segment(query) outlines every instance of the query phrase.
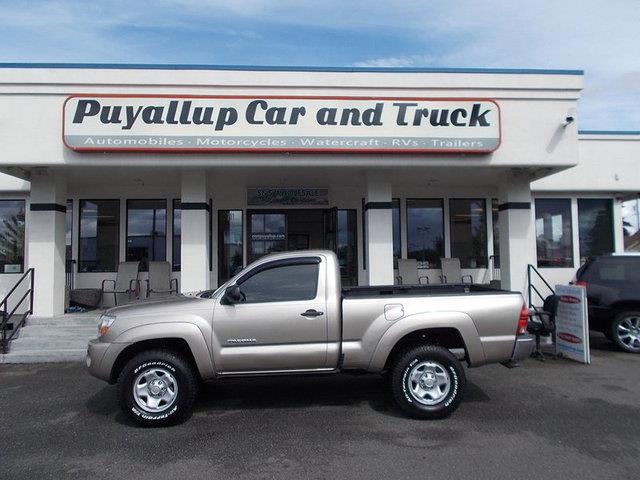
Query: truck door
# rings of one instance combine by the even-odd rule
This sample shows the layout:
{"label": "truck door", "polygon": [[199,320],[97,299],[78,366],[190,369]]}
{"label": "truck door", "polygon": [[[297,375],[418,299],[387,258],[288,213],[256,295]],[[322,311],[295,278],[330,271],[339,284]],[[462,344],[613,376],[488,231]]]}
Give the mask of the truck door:
{"label": "truck door", "polygon": [[321,369],[327,367],[327,321],[325,291],[326,273],[326,262],[319,256],[301,256],[267,262],[256,267],[238,279],[237,283],[242,293],[242,301],[227,306],[220,298],[216,304],[213,323],[215,339],[220,347],[218,358],[214,358],[220,371],[225,373],[259,371],[304,370]]}

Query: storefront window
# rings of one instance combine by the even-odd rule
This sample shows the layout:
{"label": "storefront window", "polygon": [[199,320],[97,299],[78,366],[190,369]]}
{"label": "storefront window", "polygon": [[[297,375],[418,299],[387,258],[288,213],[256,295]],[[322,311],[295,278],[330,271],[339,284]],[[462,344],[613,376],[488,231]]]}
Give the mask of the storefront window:
{"label": "storefront window", "polygon": [[589,257],[614,252],[613,226],[612,200],[608,199],[578,199],[579,242],[579,251],[582,264]]}
{"label": "storefront window", "polygon": [[[66,260],[67,264],[72,260],[72,254],[73,224],[73,204],[72,200],[67,200],[66,204],[65,225],[65,236],[66,256]],[[69,270],[69,265],[67,265],[67,272]]]}
{"label": "storefront window", "polygon": [[0,200],[0,272],[5,273],[22,273],[24,264],[25,222],[25,200]]}
{"label": "storefront window", "polygon": [[487,236],[486,213],[486,199],[451,199],[449,203],[450,215],[451,258],[460,258],[461,268],[487,268]]}
{"label": "storefront window", "polygon": [[119,236],[120,204],[119,200],[80,200],[80,208],[79,272],[111,272],[116,271],[119,255]]}
{"label": "storefront window", "polygon": [[343,285],[348,286],[357,285],[357,241],[356,237],[357,221],[357,210],[337,210],[337,250],[336,252],[338,257]]}
{"label": "storefront window", "polygon": [[423,268],[437,268],[442,257],[444,257],[444,216],[443,199],[407,199],[407,258],[418,260],[419,266]]}
{"label": "storefront window", "polygon": [[[392,218],[393,240],[393,244],[394,266],[397,262],[397,259],[402,257],[401,248],[401,222],[400,199],[394,198],[392,201]],[[363,265],[366,270],[366,249],[367,245],[366,228],[366,222],[365,199],[362,199],[362,214],[363,236],[362,234],[363,242]]]}
{"label": "storefront window", "polygon": [[538,267],[548,267],[569,268],[574,266],[573,259],[572,227],[571,220],[571,199],[535,199],[537,261]]}
{"label": "storefront window", "polygon": [[140,271],[148,271],[148,261],[166,261],[166,200],[127,200],[127,245],[126,255],[127,261],[140,261]]}
{"label": "storefront window", "polygon": [[493,242],[493,268],[500,268],[500,239],[499,216],[499,204],[498,199],[492,199],[492,220]]}
{"label": "storefront window", "polygon": [[640,199],[636,198],[625,201],[622,204],[622,218],[623,230],[624,250],[627,252],[640,252]]}
{"label": "storefront window", "polygon": [[242,210],[218,210],[218,285],[223,284],[243,267],[243,235]]}
{"label": "storefront window", "polygon": [[172,226],[172,271],[180,271],[181,267],[181,204],[180,200],[174,199],[172,203],[172,217],[173,221]]}

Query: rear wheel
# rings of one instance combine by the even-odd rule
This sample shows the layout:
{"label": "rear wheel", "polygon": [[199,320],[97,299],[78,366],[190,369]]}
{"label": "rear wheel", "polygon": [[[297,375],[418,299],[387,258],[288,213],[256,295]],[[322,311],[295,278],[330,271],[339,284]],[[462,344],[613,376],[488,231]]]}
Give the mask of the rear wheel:
{"label": "rear wheel", "polygon": [[618,348],[624,351],[632,353],[640,353],[640,311],[627,311],[619,314],[615,317],[611,325],[610,332],[611,338]]}
{"label": "rear wheel", "polygon": [[150,350],[139,354],[128,362],[123,369],[118,380],[118,390],[121,407],[126,414],[138,423],[145,426],[164,426],[177,423],[187,418],[195,402],[198,389],[198,379],[190,364],[178,354],[173,352],[157,350]]}
{"label": "rear wheel", "polygon": [[447,417],[458,407],[462,399],[465,385],[465,375],[463,367],[454,355],[445,348],[437,346],[426,345],[412,348],[397,357],[391,368],[391,383],[394,399],[401,409],[412,417],[426,419],[438,419]]}

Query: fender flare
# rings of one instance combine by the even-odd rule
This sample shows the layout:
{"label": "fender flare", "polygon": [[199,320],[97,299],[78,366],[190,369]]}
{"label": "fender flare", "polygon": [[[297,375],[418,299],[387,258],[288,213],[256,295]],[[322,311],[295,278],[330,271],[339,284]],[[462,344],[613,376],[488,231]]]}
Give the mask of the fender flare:
{"label": "fender flare", "polygon": [[389,355],[396,344],[405,336],[415,331],[439,328],[452,328],[458,331],[465,345],[470,366],[479,366],[485,362],[484,350],[476,327],[472,319],[466,313],[460,312],[439,312],[418,313],[400,319],[386,331],[379,341],[375,349],[369,365],[369,371],[382,371]]}
{"label": "fender flare", "polygon": [[125,343],[130,345],[147,340],[160,340],[164,338],[178,338],[184,340],[187,344],[195,361],[199,374],[202,379],[212,378],[215,372],[212,355],[201,330],[195,324],[184,322],[164,322],[137,326],[129,329],[122,333],[115,339],[114,343]]}

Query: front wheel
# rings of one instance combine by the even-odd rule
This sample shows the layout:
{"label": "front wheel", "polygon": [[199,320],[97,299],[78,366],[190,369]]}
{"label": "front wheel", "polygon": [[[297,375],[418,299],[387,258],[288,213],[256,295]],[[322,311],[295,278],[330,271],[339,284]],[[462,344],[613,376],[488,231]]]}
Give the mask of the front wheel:
{"label": "front wheel", "polygon": [[458,407],[462,399],[465,386],[465,375],[463,367],[454,355],[444,347],[426,345],[409,349],[395,360],[391,369],[391,383],[394,399],[401,409],[412,417],[424,419],[438,419],[447,417]]}
{"label": "front wheel", "polygon": [[168,351],[150,350],[139,354],[129,361],[122,370],[118,380],[118,390],[121,407],[128,416],[138,423],[144,426],[164,426],[178,423],[188,417],[197,397],[198,385],[198,379],[189,363],[177,353]]}
{"label": "front wheel", "polygon": [[611,338],[618,348],[626,352],[635,353],[640,353],[640,311],[627,311],[619,314],[615,317],[611,325],[610,330]]}

